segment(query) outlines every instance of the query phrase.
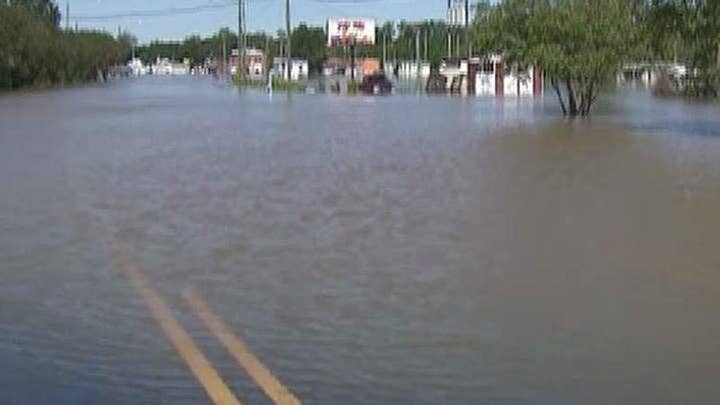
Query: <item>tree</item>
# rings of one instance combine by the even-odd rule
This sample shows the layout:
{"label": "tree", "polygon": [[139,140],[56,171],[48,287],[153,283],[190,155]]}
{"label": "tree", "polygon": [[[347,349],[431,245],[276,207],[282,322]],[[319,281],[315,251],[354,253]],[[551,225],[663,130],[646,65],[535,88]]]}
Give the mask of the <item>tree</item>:
{"label": "tree", "polygon": [[48,16],[37,13],[37,10],[17,1],[8,7],[4,2],[0,7],[0,88],[18,88],[26,86],[38,86],[61,85],[95,79],[99,72],[105,72],[112,66],[125,62],[129,52],[127,46],[106,33],[73,31],[61,31]]}
{"label": "tree", "polygon": [[694,96],[717,96],[720,85],[720,3],[716,0],[652,0],[648,7],[647,15],[648,37],[651,38],[650,45],[651,52],[658,58],[672,59],[687,65],[692,76],[685,89],[687,94]]}
{"label": "tree", "polygon": [[322,67],[323,62],[326,58],[326,35],[324,29],[319,27],[308,27],[306,24],[302,23],[292,31],[291,42],[293,46],[292,51],[294,57],[304,58],[308,60],[308,67],[310,71],[319,71]]}
{"label": "tree", "polygon": [[473,27],[473,36],[476,49],[501,54],[507,62],[542,67],[557,96],[563,114],[570,116],[587,116],[591,111],[602,85],[623,63],[633,60],[640,52],[640,30],[636,22],[633,2],[625,0],[507,0],[486,11],[484,17],[478,20]]}
{"label": "tree", "polygon": [[7,4],[9,4],[15,7],[23,7],[31,13],[48,21],[55,26],[59,25],[61,18],[58,6],[51,0],[12,0]]}

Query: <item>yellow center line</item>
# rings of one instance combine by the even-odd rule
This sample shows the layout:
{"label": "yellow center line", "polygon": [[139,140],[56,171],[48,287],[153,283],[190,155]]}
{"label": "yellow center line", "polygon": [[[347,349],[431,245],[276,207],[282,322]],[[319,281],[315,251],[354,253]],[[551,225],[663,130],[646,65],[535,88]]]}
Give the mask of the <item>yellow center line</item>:
{"label": "yellow center line", "polygon": [[218,316],[214,314],[210,307],[197,292],[191,290],[184,296],[191,309],[204,323],[252,378],[277,405],[301,405],[300,401],[284,386],[278,380],[260,361],[256,356],[252,354],[246,345],[227,328]]}
{"label": "yellow center line", "polygon": [[183,360],[203,387],[210,398],[215,405],[241,405],[241,403],[235,396],[187,332],[173,315],[169,307],[152,286],[142,270],[133,264],[127,248],[122,242],[116,241],[114,245],[114,249],[119,258],[122,271],[131,282],[142,297],[146,305]]}

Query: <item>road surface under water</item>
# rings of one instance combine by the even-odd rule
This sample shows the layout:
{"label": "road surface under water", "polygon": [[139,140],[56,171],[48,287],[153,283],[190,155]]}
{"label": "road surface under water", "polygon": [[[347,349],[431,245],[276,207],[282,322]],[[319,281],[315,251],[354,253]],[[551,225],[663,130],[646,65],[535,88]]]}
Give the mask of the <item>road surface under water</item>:
{"label": "road surface under water", "polygon": [[115,245],[125,245],[129,257],[236,396],[247,405],[273,402],[188,306],[188,290],[202,297],[232,333],[304,404],[715,404],[720,396],[720,107],[659,100],[633,92],[606,98],[593,119],[568,123],[558,117],[555,100],[474,99],[401,95],[380,98],[243,92],[208,78],[144,78],[82,88],[10,94],[0,96],[0,394],[3,404],[210,404],[209,397],[168,339],[137,289],[123,272]]}

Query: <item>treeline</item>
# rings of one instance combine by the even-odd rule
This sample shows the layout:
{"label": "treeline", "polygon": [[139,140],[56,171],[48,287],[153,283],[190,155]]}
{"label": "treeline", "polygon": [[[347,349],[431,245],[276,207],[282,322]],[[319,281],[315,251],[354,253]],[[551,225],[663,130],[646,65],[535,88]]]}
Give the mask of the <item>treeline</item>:
{"label": "treeline", "polygon": [[60,16],[56,5],[51,0],[12,0],[9,5],[4,1],[0,6],[0,89],[11,89],[36,86],[66,85],[95,79],[100,74],[106,74],[110,67],[126,61],[130,53],[130,38],[116,39],[105,33],[81,31],[64,31],[59,28]]}
{"label": "treeline", "polygon": [[[418,23],[401,22],[394,33],[393,24],[387,23],[376,28],[376,44],[372,46],[358,46],[355,53],[359,57],[372,57],[383,58],[383,49],[388,60],[398,60],[415,59],[419,43],[420,58],[431,61],[437,67],[442,58],[448,56],[466,56],[469,38],[463,29],[456,27],[450,27],[442,22],[434,21],[427,21]],[[210,37],[203,38],[196,36],[191,36],[182,41],[155,41],[137,48],[137,56],[145,62],[154,62],[158,57],[178,60],[189,59],[192,64],[201,64],[207,59],[220,59],[225,55],[229,56],[232,49],[237,49],[237,34],[226,27]],[[300,24],[292,32],[292,57],[307,59],[311,71],[319,71],[327,58],[345,56],[349,50],[340,48],[328,48],[325,27],[311,26]],[[247,47],[264,50],[270,59],[282,54],[286,36],[285,31],[279,31],[274,35],[263,33],[250,33],[246,35]]]}

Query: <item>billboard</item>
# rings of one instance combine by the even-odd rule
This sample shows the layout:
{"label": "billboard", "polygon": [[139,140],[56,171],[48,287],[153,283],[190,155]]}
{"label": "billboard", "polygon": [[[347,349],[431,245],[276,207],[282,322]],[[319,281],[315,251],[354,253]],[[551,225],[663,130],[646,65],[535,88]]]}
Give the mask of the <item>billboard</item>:
{"label": "billboard", "polygon": [[328,45],[332,47],[354,44],[361,45],[375,45],[375,20],[366,18],[336,18],[328,20]]}

